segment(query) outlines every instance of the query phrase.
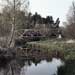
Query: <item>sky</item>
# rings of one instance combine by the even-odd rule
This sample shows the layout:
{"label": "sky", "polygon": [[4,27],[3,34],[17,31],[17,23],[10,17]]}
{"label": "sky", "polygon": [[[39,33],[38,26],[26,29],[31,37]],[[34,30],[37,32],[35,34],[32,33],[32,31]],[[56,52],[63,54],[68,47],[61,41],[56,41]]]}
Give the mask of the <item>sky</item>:
{"label": "sky", "polygon": [[62,23],[59,24],[63,25],[62,22],[67,21],[66,20],[66,16],[68,12],[71,5],[72,5],[72,1],[75,1],[73,0],[30,0],[30,11],[34,14],[36,12],[39,14],[44,17],[49,16],[53,16],[54,21],[55,20],[59,17],[60,18],[60,22]]}

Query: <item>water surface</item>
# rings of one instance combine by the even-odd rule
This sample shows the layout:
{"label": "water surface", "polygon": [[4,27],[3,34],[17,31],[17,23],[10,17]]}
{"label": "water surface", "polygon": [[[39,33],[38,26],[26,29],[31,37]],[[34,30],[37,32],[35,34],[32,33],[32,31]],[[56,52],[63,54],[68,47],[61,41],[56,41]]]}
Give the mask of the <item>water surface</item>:
{"label": "water surface", "polygon": [[19,75],[57,75],[58,66],[59,68],[62,64],[63,66],[63,64],[60,59],[57,59],[53,58],[51,62],[47,62],[46,60],[41,61],[39,64],[35,65],[35,64],[31,62],[31,66],[30,66],[26,63],[24,63],[28,65],[27,66],[25,65],[21,70],[21,74]]}
{"label": "water surface", "polygon": [[5,66],[1,67],[0,68],[0,75],[57,75],[58,67],[62,66],[63,64],[63,62],[59,59],[54,58],[50,61],[44,60],[37,60],[37,58],[34,62],[34,60],[28,60],[22,59],[18,60],[20,59],[14,60],[13,60],[7,63]]}

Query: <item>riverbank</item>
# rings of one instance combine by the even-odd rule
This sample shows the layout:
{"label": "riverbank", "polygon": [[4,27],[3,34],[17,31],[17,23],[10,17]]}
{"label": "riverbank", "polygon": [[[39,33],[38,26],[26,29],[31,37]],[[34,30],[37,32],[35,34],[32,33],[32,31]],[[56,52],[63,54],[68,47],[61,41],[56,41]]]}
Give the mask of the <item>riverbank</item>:
{"label": "riverbank", "polygon": [[75,59],[75,42],[72,40],[63,40],[65,41],[61,40],[47,40],[43,41],[33,42],[28,42],[28,46],[32,48],[32,49],[36,48],[42,50],[46,50],[50,52],[54,51],[58,51],[64,54],[64,57],[66,60],[71,59]]}

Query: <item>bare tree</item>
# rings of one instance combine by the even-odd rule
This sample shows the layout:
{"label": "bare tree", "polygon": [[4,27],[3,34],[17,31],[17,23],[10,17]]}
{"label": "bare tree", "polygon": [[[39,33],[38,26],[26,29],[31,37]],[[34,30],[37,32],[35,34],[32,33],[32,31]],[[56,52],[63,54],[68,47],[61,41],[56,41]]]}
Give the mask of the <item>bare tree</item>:
{"label": "bare tree", "polygon": [[67,22],[65,23],[66,25],[66,32],[65,32],[67,36],[66,37],[75,39],[75,2],[73,1],[68,14],[67,15]]}
{"label": "bare tree", "polygon": [[[11,19],[10,17],[11,20],[9,22],[11,23],[9,23],[11,26],[11,32],[10,35],[11,33],[9,40],[8,47],[10,47],[12,43],[14,37],[16,24],[17,19],[16,21],[16,16],[19,11],[24,11],[25,13],[25,15],[27,15],[27,11],[29,3],[28,0],[5,0],[6,5],[3,7],[6,9],[3,9],[3,13],[5,14],[5,12],[10,14]],[[10,15],[6,16],[9,17],[9,16]]]}
{"label": "bare tree", "polygon": [[75,23],[75,2],[73,1],[71,6],[69,10],[69,13],[67,15],[67,20],[69,24],[74,23]]}

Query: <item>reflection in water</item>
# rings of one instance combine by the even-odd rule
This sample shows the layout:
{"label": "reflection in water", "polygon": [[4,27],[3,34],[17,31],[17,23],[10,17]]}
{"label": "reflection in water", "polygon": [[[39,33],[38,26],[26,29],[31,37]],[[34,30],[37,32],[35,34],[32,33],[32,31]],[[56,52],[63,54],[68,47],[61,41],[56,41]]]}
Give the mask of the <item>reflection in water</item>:
{"label": "reflection in water", "polygon": [[75,75],[75,60],[67,60],[66,62],[65,60],[65,65],[59,68],[58,71],[58,75]]}
{"label": "reflection in water", "polygon": [[[0,75],[57,75],[57,68],[63,64],[60,59],[57,59],[53,58],[52,61],[48,62],[45,60],[37,60],[33,61],[35,60],[31,60],[19,59],[13,60],[10,62],[5,66],[0,68]],[[36,61],[36,62],[35,63],[35,61]]]}
{"label": "reflection in water", "polygon": [[0,75],[20,75],[19,72],[20,71],[18,66],[17,65],[15,61],[11,61],[13,62],[8,64],[7,65],[0,68]]}
{"label": "reflection in water", "polygon": [[[61,60],[59,59],[52,58],[54,59],[50,62],[46,62],[45,60],[41,61],[38,65],[37,63],[37,67],[33,62],[31,66],[24,66],[21,70],[21,75],[57,75],[57,67],[61,66],[62,64]],[[27,65],[28,65],[28,64],[27,63]]]}

